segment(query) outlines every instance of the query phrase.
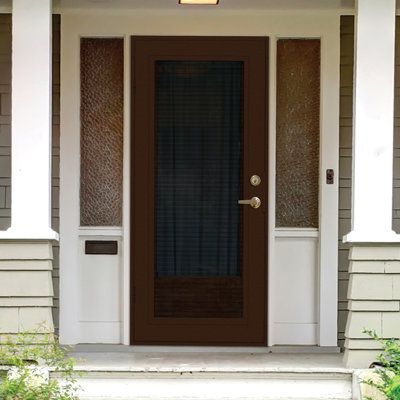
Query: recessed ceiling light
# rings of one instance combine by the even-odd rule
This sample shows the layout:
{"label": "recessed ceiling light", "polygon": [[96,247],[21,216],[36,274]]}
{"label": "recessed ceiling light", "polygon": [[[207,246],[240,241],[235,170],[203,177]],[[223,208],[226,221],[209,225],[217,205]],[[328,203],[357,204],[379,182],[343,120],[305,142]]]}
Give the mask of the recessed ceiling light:
{"label": "recessed ceiling light", "polygon": [[179,4],[196,5],[217,5],[219,2],[219,0],[179,0]]}

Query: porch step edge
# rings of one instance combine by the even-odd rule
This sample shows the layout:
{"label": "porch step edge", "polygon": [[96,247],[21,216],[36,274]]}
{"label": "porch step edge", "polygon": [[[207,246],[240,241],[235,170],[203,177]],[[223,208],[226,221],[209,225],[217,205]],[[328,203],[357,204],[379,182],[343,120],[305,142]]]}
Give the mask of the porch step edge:
{"label": "porch step edge", "polygon": [[333,374],[340,375],[346,375],[351,376],[355,370],[344,368],[302,368],[262,367],[253,367],[246,369],[242,367],[240,368],[220,368],[206,367],[202,368],[198,367],[191,367],[191,368],[183,366],[174,368],[170,367],[153,367],[144,368],[131,366],[133,367],[103,366],[77,366],[74,371],[85,373],[124,373],[128,374],[132,373],[153,374],[165,373],[180,374],[190,374],[194,373],[209,374],[282,374],[305,375],[312,375],[319,374],[323,376],[328,376]]}
{"label": "porch step edge", "polygon": [[83,400],[98,400],[107,399],[132,400],[260,400],[350,400],[352,396],[352,376],[337,374],[326,375],[310,374],[303,375],[289,374],[219,374],[213,375],[209,373],[180,374],[162,373],[122,374],[112,373],[99,375],[95,374],[85,376],[77,379],[82,389],[78,397]]}

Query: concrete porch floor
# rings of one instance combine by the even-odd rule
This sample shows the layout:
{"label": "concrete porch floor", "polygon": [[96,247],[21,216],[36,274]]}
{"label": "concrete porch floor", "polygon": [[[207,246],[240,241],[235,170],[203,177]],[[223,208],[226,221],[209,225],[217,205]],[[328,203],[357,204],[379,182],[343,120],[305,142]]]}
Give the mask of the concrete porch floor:
{"label": "concrete porch floor", "polygon": [[342,362],[343,354],[329,352],[325,349],[309,348],[294,348],[281,349],[276,353],[267,348],[176,347],[152,346],[127,346],[79,345],[70,354],[79,360],[75,370],[82,372],[82,377],[77,379],[81,389],[80,396],[81,400],[101,400],[112,399],[135,400],[322,400],[351,400],[353,391],[353,370],[344,368]]}
{"label": "concrete porch floor", "polygon": [[269,349],[249,348],[244,350],[224,348],[180,348],[137,346],[133,347],[127,346],[99,346],[81,345],[75,347],[70,355],[77,359],[76,369],[82,371],[149,372],[172,372],[176,373],[199,372],[276,372],[309,373],[315,372],[347,374],[353,371],[344,367],[342,353],[290,352],[289,348],[286,353],[272,353]]}

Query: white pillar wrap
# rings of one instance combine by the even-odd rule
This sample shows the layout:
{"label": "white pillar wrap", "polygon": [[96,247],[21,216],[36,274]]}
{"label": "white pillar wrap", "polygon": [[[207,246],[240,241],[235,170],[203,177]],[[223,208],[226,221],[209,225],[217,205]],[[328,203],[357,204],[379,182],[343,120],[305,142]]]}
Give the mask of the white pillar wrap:
{"label": "white pillar wrap", "polygon": [[353,159],[353,193],[352,216],[352,232],[343,239],[349,242],[381,242],[400,241],[392,230],[392,193],[393,143],[395,44],[395,22],[396,0],[358,0],[356,5],[355,52]]}
{"label": "white pillar wrap", "polygon": [[13,0],[12,19],[12,190],[11,227],[7,232],[3,232],[0,237],[56,239],[57,235],[51,228],[51,117],[52,113],[51,100],[51,68],[52,40],[51,36],[52,24],[52,0]]}

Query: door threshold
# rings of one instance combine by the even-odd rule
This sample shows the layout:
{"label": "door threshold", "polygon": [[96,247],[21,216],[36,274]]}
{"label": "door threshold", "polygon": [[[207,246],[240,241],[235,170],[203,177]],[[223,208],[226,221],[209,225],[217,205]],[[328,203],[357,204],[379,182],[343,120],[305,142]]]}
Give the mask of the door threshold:
{"label": "door threshold", "polygon": [[145,345],[133,345],[111,344],[80,344],[71,346],[74,352],[100,352],[102,353],[107,352],[116,353],[120,352],[139,353],[248,353],[270,353],[293,354],[305,353],[322,354],[335,354],[340,353],[340,348],[333,346],[328,347],[310,346],[294,346],[290,345],[284,346],[281,345],[277,346],[259,347],[247,346],[169,346]]}

